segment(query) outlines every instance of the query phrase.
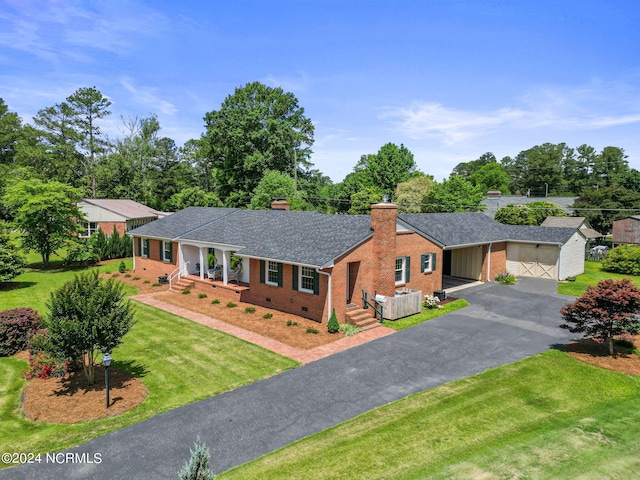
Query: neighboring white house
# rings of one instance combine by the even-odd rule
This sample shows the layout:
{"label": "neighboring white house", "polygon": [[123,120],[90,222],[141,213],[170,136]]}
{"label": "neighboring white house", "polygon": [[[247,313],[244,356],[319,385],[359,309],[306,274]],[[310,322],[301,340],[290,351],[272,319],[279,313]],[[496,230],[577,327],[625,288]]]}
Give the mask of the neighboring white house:
{"label": "neighboring white house", "polygon": [[163,217],[168,213],[158,211],[132,200],[124,199],[82,199],[78,204],[79,209],[84,213],[85,217],[84,230],[80,237],[88,237],[95,233],[100,229],[107,235],[112,234],[114,226],[121,236],[127,231]]}

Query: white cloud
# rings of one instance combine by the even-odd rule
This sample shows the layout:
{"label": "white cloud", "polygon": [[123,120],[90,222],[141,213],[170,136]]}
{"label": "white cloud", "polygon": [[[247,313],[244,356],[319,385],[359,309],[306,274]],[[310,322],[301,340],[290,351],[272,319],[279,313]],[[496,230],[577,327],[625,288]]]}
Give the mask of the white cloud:
{"label": "white cloud", "polygon": [[434,102],[415,102],[411,105],[384,109],[379,118],[383,120],[390,119],[394,129],[409,138],[416,140],[436,139],[449,146],[500,131],[523,131],[543,127],[550,127],[560,130],[589,130],[640,123],[640,90],[633,85],[625,82],[604,82],[595,80],[588,84],[572,88],[548,87],[539,87],[526,92],[514,105],[484,110],[470,110],[460,109]]}
{"label": "white cloud", "polygon": [[178,110],[176,106],[168,100],[162,99],[158,93],[158,89],[153,87],[141,87],[134,85],[134,80],[130,78],[126,77],[120,80],[120,84],[132,95],[132,101],[138,104],[149,108],[149,111],[167,115],[174,115]]}

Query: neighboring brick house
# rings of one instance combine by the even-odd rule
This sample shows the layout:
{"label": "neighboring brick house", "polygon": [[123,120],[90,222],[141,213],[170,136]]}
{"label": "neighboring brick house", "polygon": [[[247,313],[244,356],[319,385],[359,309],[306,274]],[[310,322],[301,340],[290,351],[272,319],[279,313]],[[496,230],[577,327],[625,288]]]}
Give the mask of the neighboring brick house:
{"label": "neighboring brick house", "polygon": [[631,244],[640,245],[640,216],[633,215],[613,222],[612,231],[612,246]]}
{"label": "neighboring brick house", "polygon": [[[485,282],[509,267],[517,274],[555,278],[571,270],[566,276],[580,273],[583,265],[584,237],[574,229],[508,226],[500,224],[481,213],[419,214],[398,215],[396,206],[389,203],[372,204],[371,215],[330,215],[312,212],[288,211],[288,206],[281,203],[268,211],[221,208],[191,207],[128,232],[134,239],[134,269],[137,274],[156,277],[174,272],[198,277],[206,282],[207,255],[212,252],[222,267],[222,286],[229,283],[231,258],[233,254],[243,259],[243,268],[238,280],[246,288],[237,288],[240,300],[307,317],[317,321],[326,321],[334,308],[341,322],[354,304],[360,306],[363,289],[372,295],[394,296],[403,287],[429,294],[442,289],[445,274]],[[578,264],[567,266],[560,259],[574,257],[560,254],[561,250],[581,243]],[[521,272],[521,259],[546,266],[540,271],[528,264]],[[555,254],[555,261],[537,257],[543,252]]]}
{"label": "neighboring brick house", "polygon": [[82,237],[88,237],[95,233],[100,229],[109,236],[113,231],[115,226],[120,235],[124,235],[126,231],[133,229],[167,215],[166,213],[160,212],[132,200],[124,199],[82,199],[78,204],[79,209],[85,214],[85,221],[83,224],[83,232],[79,235]]}

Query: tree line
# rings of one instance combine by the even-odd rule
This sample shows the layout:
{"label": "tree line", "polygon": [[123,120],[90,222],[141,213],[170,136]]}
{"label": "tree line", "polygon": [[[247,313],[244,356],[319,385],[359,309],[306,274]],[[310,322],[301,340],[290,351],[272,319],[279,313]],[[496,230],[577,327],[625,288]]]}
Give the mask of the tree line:
{"label": "tree line", "polygon": [[[121,136],[110,139],[103,131],[104,122],[111,114],[111,101],[94,87],[79,88],[60,103],[40,109],[28,125],[0,99],[0,219],[13,220],[21,217],[25,192],[32,198],[75,201],[83,197],[132,199],[159,210],[176,211],[189,206],[220,206],[266,209],[274,198],[287,198],[294,209],[351,214],[368,213],[370,204],[386,197],[398,204],[401,212],[482,211],[482,201],[488,190],[532,196],[577,195],[578,213],[588,217],[595,228],[609,229],[613,216],[623,216],[639,204],[640,172],[630,167],[623,148],[608,146],[599,152],[586,144],[573,149],[564,143],[535,146],[499,161],[490,151],[473,160],[457,164],[448,179],[438,182],[430,175],[419,170],[412,152],[403,144],[385,143],[377,152],[364,154],[341,182],[335,183],[311,163],[315,127],[293,94],[255,81],[238,88],[226,97],[219,108],[204,115],[204,133],[179,147],[173,139],[163,135],[157,116],[121,118]],[[42,245],[43,258],[48,257],[62,242],[57,240]],[[56,211],[64,216],[70,214],[57,204]]]}

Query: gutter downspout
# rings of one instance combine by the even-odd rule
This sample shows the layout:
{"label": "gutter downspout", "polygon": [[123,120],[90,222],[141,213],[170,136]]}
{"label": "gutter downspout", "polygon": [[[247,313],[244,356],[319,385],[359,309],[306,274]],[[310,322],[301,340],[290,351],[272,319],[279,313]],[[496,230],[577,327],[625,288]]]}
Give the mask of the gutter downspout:
{"label": "gutter downspout", "polygon": [[491,272],[491,255],[492,243],[490,243],[488,247],[487,258],[487,281],[491,281],[491,276],[490,278]]}
{"label": "gutter downspout", "polygon": [[327,276],[328,278],[328,286],[327,303],[328,309],[327,316],[328,314],[327,319],[329,319],[331,315],[332,311],[332,277],[331,273],[326,272],[322,272],[319,268],[315,269],[318,274],[322,274]]}
{"label": "gutter downspout", "polygon": [[556,280],[558,280],[559,281],[561,277],[562,259],[562,244],[558,244],[559,249],[558,260],[558,271]]}

